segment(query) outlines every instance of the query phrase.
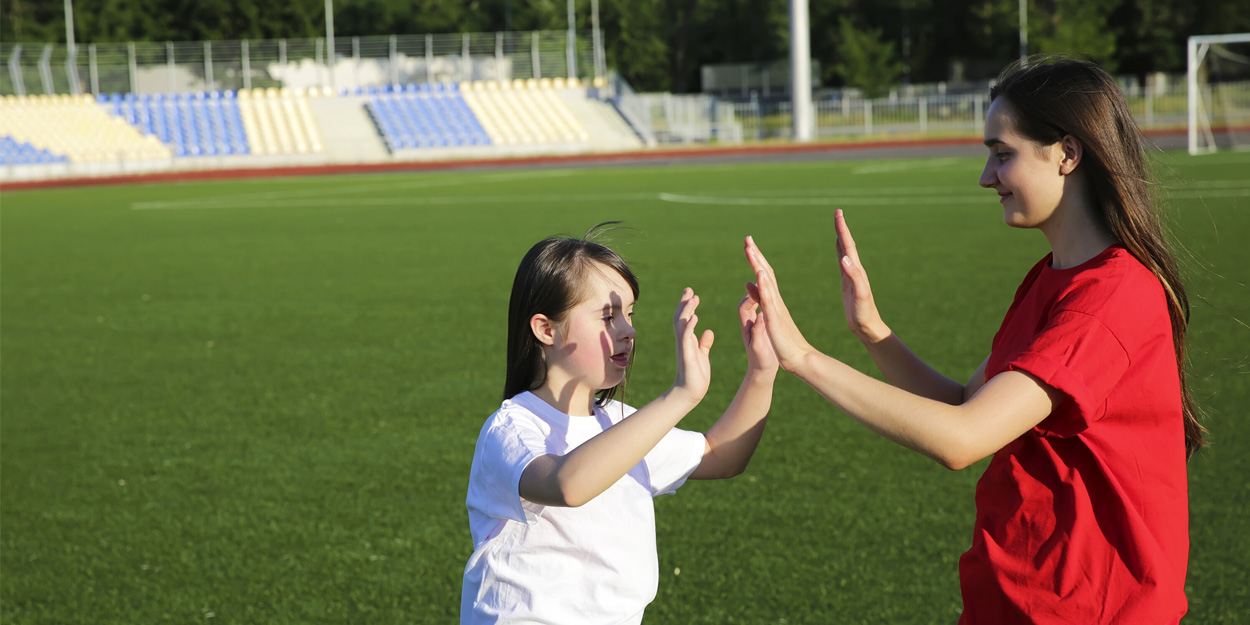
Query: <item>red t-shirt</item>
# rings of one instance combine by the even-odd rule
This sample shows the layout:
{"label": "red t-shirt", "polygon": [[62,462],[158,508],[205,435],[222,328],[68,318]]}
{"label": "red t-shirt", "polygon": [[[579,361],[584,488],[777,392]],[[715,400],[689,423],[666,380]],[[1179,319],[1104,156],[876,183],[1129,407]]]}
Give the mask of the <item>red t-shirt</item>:
{"label": "red t-shirt", "polygon": [[1053,270],[1048,255],[1029,272],[994,339],[985,379],[1011,369],[1027,372],[1067,396],[1045,420],[996,453],[978,484],[973,544],[959,562],[964,609],[960,625],[1027,623],[1084,624],[1175,624],[1188,610],[1184,589],[1189,545],[1186,461],[1180,386],[1165,295],[1158,279],[1125,249],[1115,245],[1077,268]]}

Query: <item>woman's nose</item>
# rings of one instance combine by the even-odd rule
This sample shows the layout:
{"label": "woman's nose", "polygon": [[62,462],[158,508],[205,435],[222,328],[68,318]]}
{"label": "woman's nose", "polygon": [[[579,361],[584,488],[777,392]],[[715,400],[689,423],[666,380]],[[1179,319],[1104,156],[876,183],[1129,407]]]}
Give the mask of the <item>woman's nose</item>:
{"label": "woman's nose", "polygon": [[993,187],[997,182],[996,172],[994,170],[992,160],[987,160],[987,162],[980,177],[979,182],[980,186],[987,188]]}

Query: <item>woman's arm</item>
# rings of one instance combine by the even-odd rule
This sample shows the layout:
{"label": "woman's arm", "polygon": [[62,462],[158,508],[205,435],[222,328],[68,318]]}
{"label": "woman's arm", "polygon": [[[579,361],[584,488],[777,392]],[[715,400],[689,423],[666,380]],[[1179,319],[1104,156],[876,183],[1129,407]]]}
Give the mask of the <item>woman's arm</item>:
{"label": "woman's arm", "polygon": [[733,400],[722,416],[705,434],[707,442],[704,456],[698,467],[691,475],[691,479],[719,479],[733,477],[742,473],[747,466],[763,433],[772,398],[773,386],[778,368],[778,362],[768,337],[764,314],[757,311],[757,300],[748,294],[741,302],[738,311],[743,340],[748,360],[748,371]]}
{"label": "woman's arm", "polygon": [[677,342],[677,379],[671,389],[630,416],[600,433],[565,455],[546,454],[531,461],[522,473],[519,485],[519,496],[533,502],[550,506],[575,507],[583,505],[609,488],[634,466],[687,414],[703,399],[710,381],[709,353],[715,337],[709,329],[696,339],[695,330],[699,298],[688,288],[684,291],[674,319]]}
{"label": "woman's arm", "polygon": [[754,242],[748,237],[746,253],[757,275],[759,302],[768,317],[767,327],[782,368],[793,373],[848,415],[888,439],[919,452],[952,469],[963,468],[995,452],[1046,418],[1061,397],[1057,391],[1028,374],[1016,371],[1001,373],[983,385],[969,384],[974,391],[967,400],[952,404],[919,395],[872,378],[818,351],[807,343],[791,317],[779,292],[774,272]]}
{"label": "woman's arm", "polygon": [[857,247],[847,224],[842,209],[835,211],[835,222],[843,304],[848,326],[861,341],[886,380],[898,387],[921,396],[952,405],[961,403],[971,396],[983,381],[983,370],[974,375],[967,386],[943,375],[929,366],[908,348],[905,344],[883,321],[875,304],[867,274],[859,257]]}

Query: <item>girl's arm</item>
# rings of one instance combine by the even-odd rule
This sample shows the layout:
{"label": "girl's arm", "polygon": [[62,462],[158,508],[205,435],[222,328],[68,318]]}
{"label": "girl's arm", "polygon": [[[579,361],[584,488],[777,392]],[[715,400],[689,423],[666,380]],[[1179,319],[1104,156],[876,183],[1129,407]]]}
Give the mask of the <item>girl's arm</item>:
{"label": "girl's arm", "polygon": [[842,211],[838,209],[835,213],[842,296],[847,323],[851,330],[862,342],[880,371],[891,384],[920,396],[954,405],[962,403],[973,395],[984,381],[984,361],[966,386],[934,370],[909,349],[901,339],[884,323],[875,304],[867,275],[858,255],[857,248]]}
{"label": "girl's arm", "polygon": [[733,477],[744,471],[759,442],[765,427],[765,421],[771,405],[773,386],[778,368],[778,362],[768,337],[764,314],[757,311],[757,300],[748,294],[741,302],[738,311],[742,335],[747,354],[748,369],[743,381],[729,407],[705,435],[707,442],[703,458],[698,467],[691,475],[690,479],[719,479]]}
{"label": "girl's arm", "polygon": [[1061,399],[1061,394],[1027,373],[1012,371],[1001,373],[977,388],[967,400],[954,405],[901,389],[872,378],[818,351],[808,344],[794,323],[779,293],[774,272],[754,242],[748,237],[746,253],[757,276],[759,303],[768,316],[767,328],[782,368],[795,374],[844,412],[870,429],[895,442],[926,455],[950,469],[961,469],[997,451],[1046,418]]}
{"label": "girl's arm", "polygon": [[700,339],[695,336],[699,298],[688,287],[683,293],[674,320],[677,337],[677,374],[674,387],[631,415],[564,455],[547,454],[531,461],[522,473],[519,485],[519,496],[533,502],[549,506],[575,507],[583,505],[609,488],[634,466],[691,410],[703,399],[710,381],[709,352],[715,337],[710,330],[704,331]]}

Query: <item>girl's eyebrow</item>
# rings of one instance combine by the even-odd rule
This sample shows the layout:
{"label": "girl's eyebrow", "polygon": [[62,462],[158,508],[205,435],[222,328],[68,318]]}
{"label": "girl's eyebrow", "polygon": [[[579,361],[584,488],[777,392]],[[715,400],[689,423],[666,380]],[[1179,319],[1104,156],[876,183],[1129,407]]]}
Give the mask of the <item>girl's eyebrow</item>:
{"label": "girl's eyebrow", "polygon": [[988,147],[992,147],[996,145],[1004,143],[999,139],[997,138],[988,138],[984,140],[984,144]]}

